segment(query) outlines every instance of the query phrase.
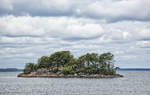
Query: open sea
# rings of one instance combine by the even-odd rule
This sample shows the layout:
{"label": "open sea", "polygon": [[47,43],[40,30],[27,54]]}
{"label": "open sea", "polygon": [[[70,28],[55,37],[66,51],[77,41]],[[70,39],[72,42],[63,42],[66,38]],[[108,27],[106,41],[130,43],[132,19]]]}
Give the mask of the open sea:
{"label": "open sea", "polygon": [[0,95],[150,95],[150,71],[119,71],[117,72],[125,76],[122,78],[104,78],[100,79],[90,78],[19,78],[18,79],[17,74],[21,72],[0,72]]}

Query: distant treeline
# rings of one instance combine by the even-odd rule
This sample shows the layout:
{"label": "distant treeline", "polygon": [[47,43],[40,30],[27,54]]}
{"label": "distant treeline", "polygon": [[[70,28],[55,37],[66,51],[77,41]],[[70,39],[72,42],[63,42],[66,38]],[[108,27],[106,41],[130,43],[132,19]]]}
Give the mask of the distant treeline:
{"label": "distant treeline", "polygon": [[118,70],[123,71],[150,71],[150,68],[121,68]]}
{"label": "distant treeline", "polygon": [[37,64],[31,63],[27,63],[24,70],[24,73],[27,74],[36,72],[37,73],[47,73],[64,74],[98,74],[111,75],[116,74],[116,69],[120,68],[119,67],[115,67],[114,64],[114,55],[111,53],[110,52],[101,54],[100,55],[96,53],[88,53],[77,58],[74,58],[70,51],[59,51],[54,53],[49,56],[42,56],[42,57],[38,59],[38,63]]}
{"label": "distant treeline", "polygon": [[15,72],[24,71],[22,69],[12,68],[0,68],[0,72]]}

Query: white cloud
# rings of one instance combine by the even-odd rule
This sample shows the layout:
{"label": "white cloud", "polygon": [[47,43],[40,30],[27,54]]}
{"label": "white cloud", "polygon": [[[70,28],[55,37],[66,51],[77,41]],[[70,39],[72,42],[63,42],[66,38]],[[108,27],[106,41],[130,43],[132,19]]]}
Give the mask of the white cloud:
{"label": "white cloud", "polygon": [[141,39],[145,40],[147,40],[145,39],[150,40],[150,28],[145,28],[147,29],[143,29],[140,31],[138,33]]}
{"label": "white cloud", "polygon": [[89,3],[86,7],[85,5],[81,10],[80,8],[80,14],[84,16],[96,18],[105,19],[109,21],[118,21],[127,19],[128,20],[149,20],[150,18],[149,19],[150,12],[149,5],[150,7],[150,2],[147,0],[121,0],[117,1],[117,0],[116,1],[112,0],[103,0],[101,1],[97,1]]}
{"label": "white cloud", "polygon": [[42,16],[66,16],[71,17],[69,16],[82,17],[86,17],[94,19],[103,19],[107,21],[111,21],[130,20],[149,21],[150,19],[149,14],[150,16],[150,1],[148,0],[88,0],[84,1],[76,0],[75,1],[69,0],[60,0],[62,1],[54,0],[11,0],[2,0],[0,3],[1,3],[0,12],[1,15],[9,14],[16,15],[23,15]]}
{"label": "white cloud", "polygon": [[23,66],[22,63],[32,61],[36,63],[38,57],[45,55],[49,55],[55,51],[66,50],[70,50],[76,57],[89,52],[103,53],[104,52],[112,52],[115,56],[116,62],[118,66],[130,66],[131,63],[133,67],[137,65],[141,67],[143,63],[145,67],[150,61],[150,41],[150,7],[149,9],[150,4],[149,0],[88,0],[84,1],[78,0],[73,1],[69,0],[62,0],[58,2],[58,0],[0,0],[0,61],[1,59],[0,66],[6,66],[2,63],[7,63],[6,67],[9,63],[18,64],[15,66]]}
{"label": "white cloud", "polygon": [[82,38],[87,38],[99,36],[103,33],[102,27],[98,24],[84,24],[86,25],[82,24],[77,24],[75,25],[68,25],[67,30],[68,34],[70,34],[72,38],[73,37],[82,37],[80,38],[84,37]]}
{"label": "white cloud", "polygon": [[55,37],[67,39],[68,38],[82,38],[80,39],[89,38],[94,38],[98,36],[102,35],[103,31],[103,30],[100,24],[88,23],[84,23],[80,20],[72,18],[68,18],[64,17],[60,18],[54,17],[42,17],[44,18],[37,17],[33,18],[29,16],[25,17],[21,17],[7,16],[8,17],[4,17],[0,18],[0,24],[1,30],[0,28],[1,35],[10,36],[29,36],[34,37],[38,36],[45,37]]}
{"label": "white cloud", "polygon": [[150,41],[137,41],[136,44],[136,46],[144,48],[150,48]]}

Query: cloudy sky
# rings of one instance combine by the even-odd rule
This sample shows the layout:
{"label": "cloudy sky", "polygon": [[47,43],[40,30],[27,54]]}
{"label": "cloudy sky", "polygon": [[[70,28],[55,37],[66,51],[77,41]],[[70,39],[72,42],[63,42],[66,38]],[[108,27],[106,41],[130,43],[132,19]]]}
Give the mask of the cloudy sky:
{"label": "cloudy sky", "polygon": [[13,67],[20,68],[24,68],[25,63],[30,62],[36,63],[38,58],[44,55],[49,55],[54,52],[64,50],[69,50],[77,57],[84,54],[88,52],[94,52],[98,53],[111,52],[115,55],[116,65],[122,68],[150,68],[150,0],[0,0],[0,68],[9,68]]}

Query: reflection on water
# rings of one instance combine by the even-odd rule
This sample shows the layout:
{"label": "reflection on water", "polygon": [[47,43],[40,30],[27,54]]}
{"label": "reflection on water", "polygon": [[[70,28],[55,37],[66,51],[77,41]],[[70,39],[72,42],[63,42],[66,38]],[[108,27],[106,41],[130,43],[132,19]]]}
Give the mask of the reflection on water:
{"label": "reflection on water", "polygon": [[150,71],[120,71],[119,73],[125,76],[126,77],[121,78],[105,79],[107,78],[101,79],[97,79],[79,78],[17,78],[17,76],[18,72],[0,72],[0,94],[3,95],[150,95]]}

